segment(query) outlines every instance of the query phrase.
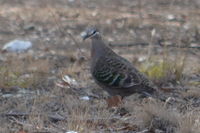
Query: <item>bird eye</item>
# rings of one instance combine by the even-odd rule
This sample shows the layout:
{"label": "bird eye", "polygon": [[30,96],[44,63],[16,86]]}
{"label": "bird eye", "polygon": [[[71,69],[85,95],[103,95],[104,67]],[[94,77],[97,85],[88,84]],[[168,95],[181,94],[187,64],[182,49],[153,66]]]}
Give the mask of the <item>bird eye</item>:
{"label": "bird eye", "polygon": [[93,34],[97,33],[96,32],[95,29],[92,33]]}

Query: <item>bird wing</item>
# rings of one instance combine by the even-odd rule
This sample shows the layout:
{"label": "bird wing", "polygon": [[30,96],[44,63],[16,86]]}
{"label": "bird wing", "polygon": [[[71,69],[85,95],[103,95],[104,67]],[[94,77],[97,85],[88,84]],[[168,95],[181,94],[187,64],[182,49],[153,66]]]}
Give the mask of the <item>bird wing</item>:
{"label": "bird wing", "polygon": [[142,83],[142,80],[139,73],[128,61],[123,58],[114,56],[108,56],[110,57],[99,58],[97,61],[95,66],[94,67],[92,74],[97,81],[105,86],[109,86],[115,88],[129,88],[134,86],[139,85]]}

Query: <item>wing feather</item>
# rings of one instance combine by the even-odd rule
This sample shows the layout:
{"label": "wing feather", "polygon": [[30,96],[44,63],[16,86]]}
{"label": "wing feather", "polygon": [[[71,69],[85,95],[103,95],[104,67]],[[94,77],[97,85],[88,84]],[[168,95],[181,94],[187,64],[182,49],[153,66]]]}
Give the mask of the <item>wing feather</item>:
{"label": "wing feather", "polygon": [[99,82],[107,86],[113,87],[116,88],[129,88],[138,85],[140,85],[142,81],[140,76],[137,70],[133,68],[133,66],[126,60],[122,58],[111,57],[107,58],[103,57],[105,58],[99,58],[99,59],[96,64],[95,68],[92,73],[92,74],[98,82]]}

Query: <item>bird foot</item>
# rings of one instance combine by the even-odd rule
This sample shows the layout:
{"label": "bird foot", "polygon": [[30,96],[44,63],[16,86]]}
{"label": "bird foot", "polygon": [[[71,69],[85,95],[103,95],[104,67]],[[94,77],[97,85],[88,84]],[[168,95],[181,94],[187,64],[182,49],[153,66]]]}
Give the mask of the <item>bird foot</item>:
{"label": "bird foot", "polygon": [[122,103],[122,97],[118,95],[114,96],[111,96],[113,97],[109,98],[106,100],[108,105],[108,108],[115,107],[119,107]]}

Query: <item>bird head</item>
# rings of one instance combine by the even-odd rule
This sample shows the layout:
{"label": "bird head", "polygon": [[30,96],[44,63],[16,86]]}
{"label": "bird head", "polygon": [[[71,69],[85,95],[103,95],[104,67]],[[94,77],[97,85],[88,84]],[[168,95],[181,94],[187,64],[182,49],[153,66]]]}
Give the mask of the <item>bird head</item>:
{"label": "bird head", "polygon": [[97,28],[93,27],[89,27],[91,28],[87,28],[84,32],[81,33],[81,38],[82,36],[83,40],[85,40],[89,38],[98,36],[100,34]]}

